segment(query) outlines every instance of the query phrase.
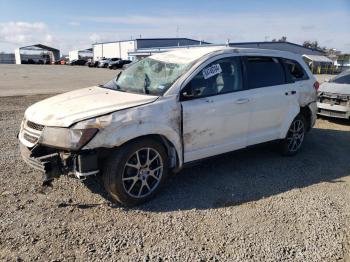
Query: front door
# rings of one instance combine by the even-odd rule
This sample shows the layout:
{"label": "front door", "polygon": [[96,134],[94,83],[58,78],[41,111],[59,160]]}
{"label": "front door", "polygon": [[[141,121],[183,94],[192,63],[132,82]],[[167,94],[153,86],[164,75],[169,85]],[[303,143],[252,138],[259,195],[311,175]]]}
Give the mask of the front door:
{"label": "front door", "polygon": [[182,91],[181,95],[183,115],[184,162],[192,161],[238,149],[246,146],[246,136],[250,115],[249,105],[250,105],[249,91],[243,89],[241,63],[239,57],[230,57],[217,60],[204,67],[189,83]]}

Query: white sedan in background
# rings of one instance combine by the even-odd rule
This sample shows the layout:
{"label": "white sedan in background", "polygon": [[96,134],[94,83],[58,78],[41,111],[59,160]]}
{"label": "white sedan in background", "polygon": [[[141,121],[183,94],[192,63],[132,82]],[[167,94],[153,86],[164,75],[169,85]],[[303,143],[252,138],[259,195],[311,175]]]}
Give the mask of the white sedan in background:
{"label": "white sedan in background", "polygon": [[350,119],[350,69],[343,72],[327,82],[323,83],[320,87],[318,91],[318,101],[317,105],[318,109],[318,114],[321,115],[330,117]]}

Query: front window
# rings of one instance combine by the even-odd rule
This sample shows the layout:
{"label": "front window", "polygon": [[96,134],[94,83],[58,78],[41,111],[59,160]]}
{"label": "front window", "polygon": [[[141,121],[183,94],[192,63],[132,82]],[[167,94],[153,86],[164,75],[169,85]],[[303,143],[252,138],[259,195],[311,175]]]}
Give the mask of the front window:
{"label": "front window", "polygon": [[140,93],[154,95],[161,95],[165,93],[177,79],[191,67],[193,63],[172,63],[156,60],[148,57],[131,65],[117,76],[117,77],[104,85],[104,87],[116,90],[134,93]]}
{"label": "front window", "polygon": [[241,67],[240,59],[237,57],[231,57],[227,58],[223,58],[209,64],[203,69],[187,84],[182,93],[184,100],[189,99],[212,96],[217,95],[239,91],[243,90],[243,85]]}

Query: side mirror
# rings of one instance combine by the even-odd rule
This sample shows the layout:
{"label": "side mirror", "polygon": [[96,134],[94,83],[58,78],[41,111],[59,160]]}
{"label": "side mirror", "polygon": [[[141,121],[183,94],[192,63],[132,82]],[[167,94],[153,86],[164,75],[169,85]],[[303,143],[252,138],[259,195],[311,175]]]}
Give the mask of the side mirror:
{"label": "side mirror", "polygon": [[182,97],[186,99],[190,99],[195,97],[199,95],[201,91],[199,91],[201,90],[197,88],[193,90],[191,89],[186,88],[184,89],[186,90],[181,93]]}
{"label": "side mirror", "polygon": [[183,93],[182,91],[182,96],[187,99],[192,98],[195,96],[193,94],[188,92],[189,91],[184,91]]}

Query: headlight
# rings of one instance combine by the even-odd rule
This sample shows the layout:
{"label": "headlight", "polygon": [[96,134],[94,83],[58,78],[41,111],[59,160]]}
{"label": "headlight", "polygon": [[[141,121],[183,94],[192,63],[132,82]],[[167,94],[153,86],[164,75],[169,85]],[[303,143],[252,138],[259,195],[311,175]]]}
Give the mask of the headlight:
{"label": "headlight", "polygon": [[78,150],[90,141],[98,131],[96,128],[80,129],[61,128],[55,127],[45,127],[39,139],[39,143],[49,146],[61,148],[63,149]]}

